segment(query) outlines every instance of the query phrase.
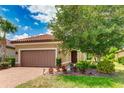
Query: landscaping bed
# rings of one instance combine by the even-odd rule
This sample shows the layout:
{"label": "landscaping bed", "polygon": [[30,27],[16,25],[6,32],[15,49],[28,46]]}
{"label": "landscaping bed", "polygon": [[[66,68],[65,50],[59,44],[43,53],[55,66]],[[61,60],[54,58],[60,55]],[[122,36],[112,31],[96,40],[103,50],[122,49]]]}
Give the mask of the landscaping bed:
{"label": "landscaping bed", "polygon": [[0,62],[0,70],[7,69],[11,67],[14,67],[15,65],[15,58],[6,58],[5,62]]}
{"label": "landscaping bed", "polygon": [[107,61],[102,61],[98,63],[86,61],[79,61],[75,64],[71,63],[70,64],[64,65],[57,67],[55,71],[51,68],[49,69],[49,73],[47,74],[54,74],[58,75],[56,74],[63,75],[68,75],[83,76],[81,75],[86,76],[108,76],[110,77],[115,75],[115,66],[113,62]]}
{"label": "landscaping bed", "polygon": [[[103,77],[103,76],[107,77],[111,77],[117,75],[115,73],[109,74],[100,73],[95,69],[86,69],[85,73],[81,74],[83,73],[77,72],[69,72],[65,74],[64,75],[70,76],[68,75],[79,76],[99,76]],[[62,72],[61,75],[63,75],[63,74]]]}
{"label": "landscaping bed", "polygon": [[124,66],[120,64],[116,63],[115,64],[115,73],[114,75],[106,76],[102,75],[104,76],[88,76],[81,74],[83,75],[72,75],[66,74],[62,75],[58,74],[60,75],[53,74],[51,75],[47,75],[41,76],[33,80],[31,80],[25,83],[18,85],[17,88],[124,88]]}

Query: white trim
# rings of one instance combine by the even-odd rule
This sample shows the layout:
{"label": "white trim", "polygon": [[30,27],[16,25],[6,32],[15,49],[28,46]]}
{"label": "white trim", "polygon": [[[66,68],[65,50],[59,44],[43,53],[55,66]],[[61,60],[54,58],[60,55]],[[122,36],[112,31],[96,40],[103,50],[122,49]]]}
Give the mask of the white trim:
{"label": "white trim", "polygon": [[32,43],[16,43],[12,45],[28,45],[41,44],[57,44],[62,42],[59,41],[57,42],[40,42],[36,43],[38,42]]}
{"label": "white trim", "polygon": [[23,49],[19,49],[18,52],[18,60],[17,64],[21,64],[21,51],[24,50],[55,50],[55,66],[56,64],[57,52],[57,48],[21,48]]}
{"label": "white trim", "polygon": [[62,64],[72,63],[70,62],[72,61],[65,61],[67,62],[62,62]]}

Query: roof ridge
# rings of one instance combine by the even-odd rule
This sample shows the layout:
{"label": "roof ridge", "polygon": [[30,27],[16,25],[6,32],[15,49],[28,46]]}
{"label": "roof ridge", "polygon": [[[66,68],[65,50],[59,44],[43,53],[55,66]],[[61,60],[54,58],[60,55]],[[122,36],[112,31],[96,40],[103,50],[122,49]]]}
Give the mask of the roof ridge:
{"label": "roof ridge", "polygon": [[28,39],[40,36],[48,35],[52,36],[54,35],[46,34],[40,34],[42,35],[38,34],[40,35],[35,35],[24,38],[20,39],[12,40],[13,41],[21,40]]}
{"label": "roof ridge", "polygon": [[51,41],[55,41],[56,40],[54,36],[50,34],[41,34],[43,35],[39,35],[31,36],[27,38],[19,39],[11,41],[13,43],[18,43],[21,42],[19,43],[24,42],[40,42]]}

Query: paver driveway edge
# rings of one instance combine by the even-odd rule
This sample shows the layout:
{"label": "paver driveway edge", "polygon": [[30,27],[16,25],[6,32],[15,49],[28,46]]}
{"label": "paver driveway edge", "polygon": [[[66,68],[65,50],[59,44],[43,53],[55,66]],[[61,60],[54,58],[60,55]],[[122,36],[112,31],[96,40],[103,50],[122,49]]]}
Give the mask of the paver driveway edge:
{"label": "paver driveway edge", "polygon": [[[3,70],[0,71],[0,88],[13,88],[17,86],[17,85],[33,79],[43,74],[43,68],[37,67],[13,67],[15,68],[11,68]],[[48,68],[44,68],[47,70],[48,70]]]}

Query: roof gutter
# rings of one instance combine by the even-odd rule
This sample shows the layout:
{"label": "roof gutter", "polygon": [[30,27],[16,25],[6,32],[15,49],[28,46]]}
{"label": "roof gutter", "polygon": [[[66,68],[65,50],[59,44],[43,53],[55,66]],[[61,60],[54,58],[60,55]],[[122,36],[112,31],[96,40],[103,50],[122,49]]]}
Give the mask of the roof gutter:
{"label": "roof gutter", "polygon": [[11,43],[14,45],[28,45],[41,44],[59,44],[63,42],[60,41],[56,41],[52,42],[32,42],[20,43]]}

